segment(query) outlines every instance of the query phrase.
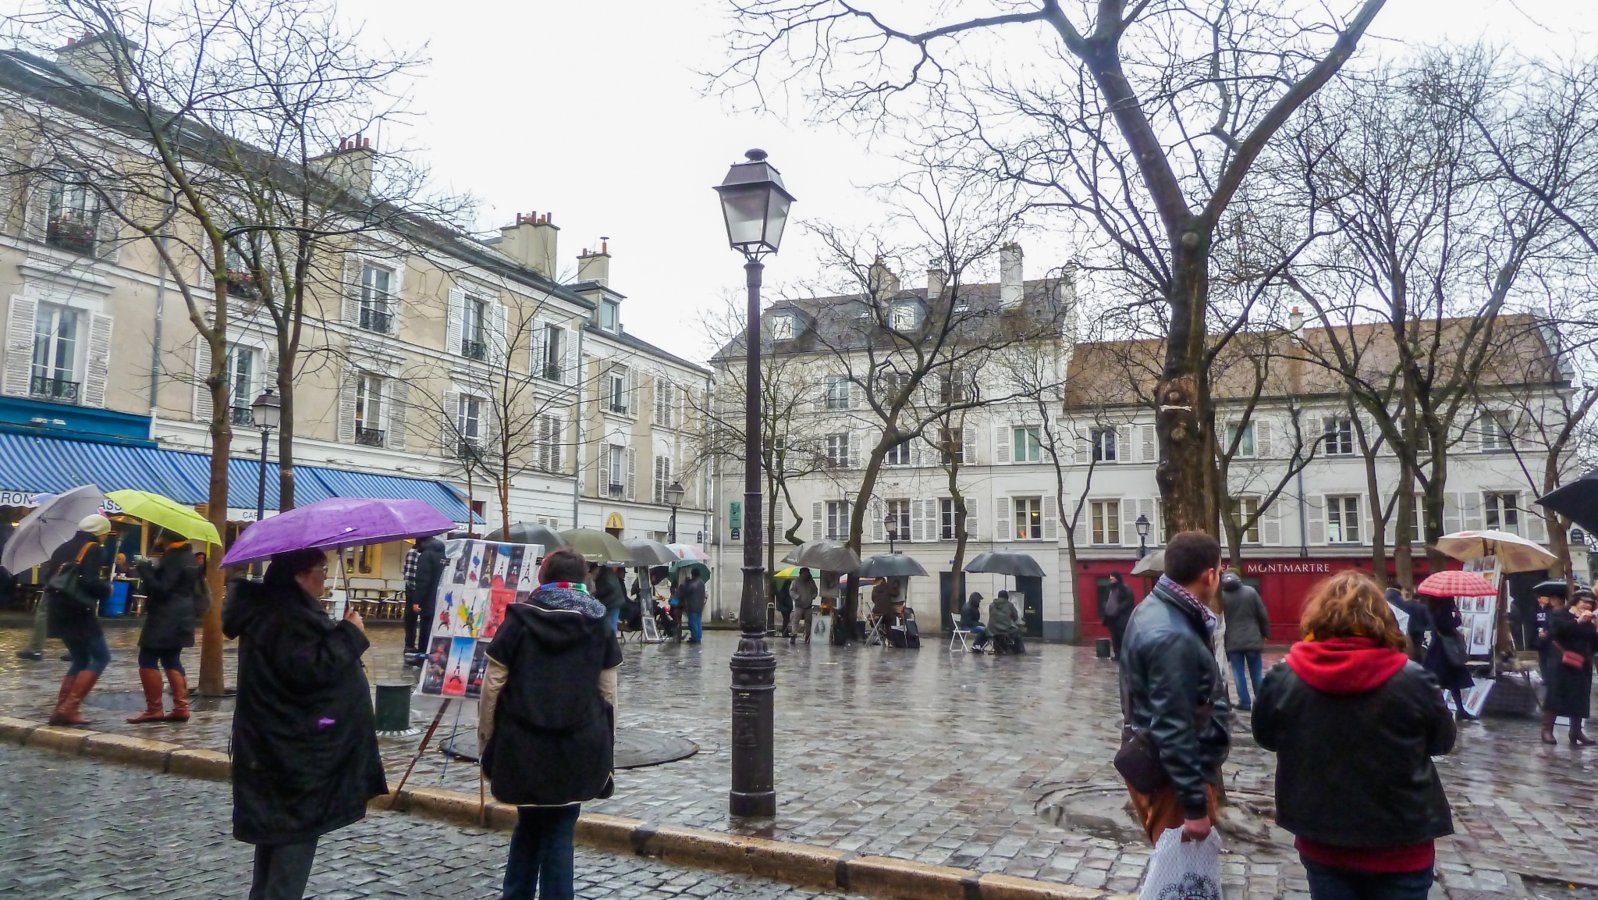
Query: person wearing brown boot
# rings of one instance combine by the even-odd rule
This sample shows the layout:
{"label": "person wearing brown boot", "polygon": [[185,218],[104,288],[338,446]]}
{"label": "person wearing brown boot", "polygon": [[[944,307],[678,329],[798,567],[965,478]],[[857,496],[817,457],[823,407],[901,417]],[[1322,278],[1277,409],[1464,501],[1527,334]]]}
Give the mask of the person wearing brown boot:
{"label": "person wearing brown boot", "polygon": [[1594,598],[1589,592],[1581,592],[1576,595],[1573,609],[1556,611],[1550,617],[1550,634],[1552,650],[1547,692],[1544,707],[1545,713],[1543,738],[1545,743],[1552,743],[1552,719],[1558,716],[1567,717],[1571,723],[1569,742],[1575,748],[1596,743],[1584,734],[1582,723],[1590,714],[1590,698],[1593,684],[1594,650],[1598,648],[1598,625],[1595,621]]}
{"label": "person wearing brown boot", "polygon": [[99,542],[110,532],[110,521],[103,516],[91,515],[80,521],[78,532],[55,551],[44,570],[48,573],[44,601],[49,604],[48,619],[49,634],[66,644],[71,662],[58,702],[49,720],[51,725],[85,725],[89,722],[81,716],[81,705],[110,661],[109,649],[97,618],[99,603],[110,596],[111,588],[103,573],[103,553]]}
{"label": "person wearing brown boot", "polygon": [[[146,597],[146,619],[139,638],[139,668],[146,701],[146,711],[127,720],[133,723],[162,721],[185,722],[189,717],[186,675],[181,658],[182,649],[193,646],[198,610],[200,571],[194,551],[188,541],[180,539],[160,541],[161,554],[157,562],[140,561],[137,566]],[[172,689],[174,709],[169,715],[163,712],[161,698],[163,669]]]}

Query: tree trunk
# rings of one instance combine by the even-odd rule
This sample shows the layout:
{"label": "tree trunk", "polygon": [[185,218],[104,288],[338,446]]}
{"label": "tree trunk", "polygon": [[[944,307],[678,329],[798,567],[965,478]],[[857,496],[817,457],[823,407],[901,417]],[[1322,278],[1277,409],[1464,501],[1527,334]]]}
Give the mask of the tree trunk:
{"label": "tree trunk", "polygon": [[1367,489],[1371,514],[1371,549],[1372,575],[1383,588],[1388,585],[1386,543],[1386,529],[1382,514],[1383,500],[1377,475],[1373,454],[1366,457],[1366,467]]}
{"label": "tree trunk", "polygon": [[1214,450],[1206,357],[1207,298],[1210,225],[1194,220],[1177,240],[1171,294],[1168,300],[1171,316],[1162,378],[1156,389],[1156,426],[1161,454],[1156,476],[1170,533],[1193,529],[1217,535],[1217,512],[1214,499]]}
{"label": "tree trunk", "polygon": [[295,508],[295,468],[294,461],[295,423],[295,398],[293,380],[293,359],[283,352],[280,345],[279,367],[276,376],[280,406],[280,424],[278,430],[279,499],[278,511],[283,512]]}
{"label": "tree trunk", "polygon": [[[207,517],[219,534],[225,534],[227,526],[229,463],[232,436],[226,372],[226,343],[227,312],[224,277],[217,281],[214,331],[200,336],[211,344],[211,367],[205,378],[212,402],[210,471],[208,488]],[[208,552],[205,578],[213,601],[203,615],[198,693],[203,696],[221,696],[225,694],[223,653],[222,612],[225,586],[220,565],[221,552]]]}
{"label": "tree trunk", "polygon": [[[863,544],[865,516],[887,448],[897,442],[897,431],[891,426],[884,431],[884,435],[894,435],[895,439],[891,444],[884,438],[873,450],[865,468],[850,519],[850,534],[847,545],[859,556]],[[854,624],[858,617],[859,603],[859,578],[855,577],[850,579],[844,593],[842,605],[847,639],[853,640]]]}

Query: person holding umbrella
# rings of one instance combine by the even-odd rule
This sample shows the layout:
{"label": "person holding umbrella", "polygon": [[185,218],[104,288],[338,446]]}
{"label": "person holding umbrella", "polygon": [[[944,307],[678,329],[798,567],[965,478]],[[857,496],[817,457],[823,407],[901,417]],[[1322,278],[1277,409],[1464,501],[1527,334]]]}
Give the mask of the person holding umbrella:
{"label": "person holding umbrella", "polygon": [[1479,718],[1465,710],[1461,692],[1472,688],[1474,683],[1468,667],[1468,645],[1463,629],[1464,621],[1458,607],[1451,580],[1481,579],[1468,573],[1445,571],[1428,577],[1417,587],[1417,594],[1425,598],[1433,632],[1432,640],[1427,648],[1424,659],[1424,667],[1433,674],[1441,688],[1449,693],[1455,704],[1458,721],[1472,721]]}
{"label": "person holding umbrella", "polygon": [[[791,588],[791,595],[797,615],[799,629],[804,633],[805,643],[809,644],[811,638],[814,607],[819,595],[819,589],[809,568],[802,567]],[[789,634],[790,643],[796,642],[797,632]]]}
{"label": "person holding umbrella", "polygon": [[1584,734],[1583,724],[1590,711],[1594,667],[1593,656],[1598,647],[1598,625],[1595,621],[1595,601],[1592,592],[1582,590],[1576,594],[1574,609],[1562,609],[1550,615],[1550,638],[1553,646],[1545,704],[1541,739],[1544,744],[1556,744],[1553,731],[1556,717],[1565,716],[1570,720],[1569,741],[1574,748],[1596,743]]}
{"label": "person holding umbrella", "polygon": [[[185,722],[191,717],[185,671],[181,658],[182,649],[193,646],[200,596],[199,584],[203,576],[192,547],[186,539],[163,540],[164,547],[158,562],[140,561],[136,566],[146,594],[146,619],[139,638],[139,677],[146,705],[145,711],[126,720],[133,724],[162,721]],[[163,711],[163,669],[171,686],[174,707],[169,715]]]}
{"label": "person holding umbrella", "polygon": [[103,552],[100,542],[112,529],[107,517],[96,514],[80,519],[77,533],[58,548],[46,564],[47,582],[43,603],[48,603],[48,634],[66,643],[71,664],[59,690],[56,706],[48,721],[52,725],[86,725],[90,723],[80,715],[81,705],[110,661],[110,652],[97,618],[98,604],[111,596],[111,585],[103,576]]}

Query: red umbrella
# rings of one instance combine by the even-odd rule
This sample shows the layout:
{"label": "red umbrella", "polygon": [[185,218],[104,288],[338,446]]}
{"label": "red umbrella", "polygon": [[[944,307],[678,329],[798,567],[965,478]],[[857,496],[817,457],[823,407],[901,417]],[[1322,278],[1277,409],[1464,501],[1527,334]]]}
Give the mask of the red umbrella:
{"label": "red umbrella", "polygon": [[1457,570],[1448,570],[1433,574],[1424,579],[1416,589],[1417,594],[1436,597],[1468,597],[1497,596],[1498,590],[1488,580],[1476,573]]}

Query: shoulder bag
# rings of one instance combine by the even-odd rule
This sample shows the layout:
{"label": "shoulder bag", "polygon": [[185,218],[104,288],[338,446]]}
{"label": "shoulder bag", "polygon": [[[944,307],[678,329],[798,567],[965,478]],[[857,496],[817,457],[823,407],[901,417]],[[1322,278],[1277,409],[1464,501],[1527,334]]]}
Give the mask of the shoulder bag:
{"label": "shoulder bag", "polygon": [[83,588],[80,575],[80,565],[89,548],[95,545],[87,544],[80,551],[73,562],[62,565],[46,584],[47,591],[63,597],[76,608],[93,613],[98,608],[98,599]]}

